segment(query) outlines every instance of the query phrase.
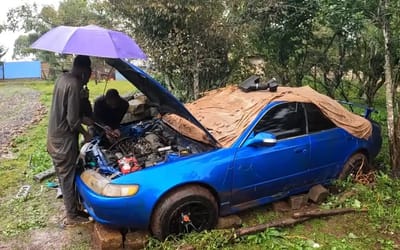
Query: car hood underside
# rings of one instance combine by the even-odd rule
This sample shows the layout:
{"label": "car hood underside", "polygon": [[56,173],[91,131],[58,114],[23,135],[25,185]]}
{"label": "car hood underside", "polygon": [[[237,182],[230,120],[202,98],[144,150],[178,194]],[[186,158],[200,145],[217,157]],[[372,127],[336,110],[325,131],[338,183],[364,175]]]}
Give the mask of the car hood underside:
{"label": "car hood underside", "polygon": [[[196,127],[201,131],[203,142],[207,143],[214,146],[220,145],[217,141],[208,131],[185,107],[182,103],[178,100],[159,83],[145,72],[136,66],[120,59],[107,59],[107,63],[118,71],[140,91],[149,99],[152,104],[157,106],[161,115],[168,114],[175,114],[184,119],[184,120],[181,119],[174,124],[181,123],[180,127],[189,126]],[[192,129],[194,132],[196,129]]]}

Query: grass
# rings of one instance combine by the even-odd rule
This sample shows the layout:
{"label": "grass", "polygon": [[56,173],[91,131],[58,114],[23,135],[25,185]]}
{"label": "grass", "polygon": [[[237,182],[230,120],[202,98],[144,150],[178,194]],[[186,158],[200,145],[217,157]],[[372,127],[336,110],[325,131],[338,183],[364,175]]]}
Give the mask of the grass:
{"label": "grass", "polygon": [[[233,235],[233,230],[218,230],[186,235],[182,238],[170,237],[168,241],[160,242],[151,238],[146,249],[176,249],[183,246],[190,245],[198,249],[327,249],[400,249],[400,239],[397,235],[400,231],[400,208],[396,202],[400,199],[400,181],[391,179],[386,173],[382,172],[378,175],[376,185],[371,187],[345,182],[336,184],[351,195],[345,198],[339,195],[331,195],[323,207],[328,208],[345,207],[368,208],[368,213],[359,213],[336,216],[329,218],[311,220],[293,227],[282,229],[269,229],[258,234],[237,238],[233,241],[228,241]],[[33,175],[51,166],[51,162],[46,150],[46,132],[48,120],[47,115],[42,121],[28,129],[25,133],[17,137],[13,142],[13,151],[17,158],[0,161],[0,249],[3,243],[22,248],[21,244],[30,247],[32,233],[36,231],[57,232],[57,227],[55,220],[60,213],[62,202],[55,199],[55,191],[46,187],[44,182],[38,183],[33,180]],[[273,212],[270,206],[263,206],[240,214],[245,226],[249,226],[267,222],[284,215]],[[82,231],[73,231],[71,237],[65,242],[64,249],[90,249],[90,228]],[[104,88],[117,88],[122,95],[133,91],[132,86],[126,82],[118,82],[114,82],[94,84],[89,82],[90,96],[91,100],[104,92]],[[37,82],[33,83],[25,82],[21,86],[33,88],[41,92],[41,100],[46,107],[50,106],[53,87],[53,83],[47,82]],[[31,184],[31,191],[26,199],[15,199],[15,195],[22,184]],[[377,104],[380,112],[374,116],[380,122],[385,130],[384,101]],[[378,161],[387,161],[387,146],[378,157]]]}
{"label": "grass", "polygon": [[[331,195],[326,203],[322,204],[322,208],[354,207],[368,209],[368,213],[354,213],[310,220],[292,227],[281,229],[271,228],[257,234],[241,237],[232,241],[228,241],[235,233],[231,230],[222,230],[185,235],[182,239],[171,238],[163,243],[151,239],[147,249],[176,249],[183,245],[190,245],[198,249],[320,249],[400,249],[399,229],[400,223],[400,210],[396,202],[400,193],[400,181],[391,179],[386,174],[379,174],[375,187],[369,187],[347,182],[338,183],[337,185],[344,189],[346,193],[350,193],[346,199],[338,199],[345,196]],[[264,206],[242,213],[241,217],[246,227],[270,221],[285,216],[282,213],[278,214],[272,211],[269,206]],[[285,215],[290,216],[290,212]]]}
{"label": "grass", "polygon": [[[46,149],[46,141],[48,117],[46,116],[39,124],[30,129],[24,134],[16,138],[13,143],[13,147],[12,151],[18,156],[17,159],[7,160],[1,160],[0,170],[6,170],[2,175],[4,180],[0,182],[0,196],[4,195],[8,188],[14,187],[25,177],[31,177],[36,174],[47,169],[51,166],[51,161]],[[112,81],[107,84],[103,83],[96,84],[91,81],[88,85],[90,92],[90,99],[93,103],[95,98],[103,94],[104,89],[115,88],[122,94],[132,93],[134,90],[133,85],[126,81]],[[41,102],[48,108],[50,107],[52,94],[54,83],[50,82],[40,82],[28,83],[24,82],[20,87],[29,87],[37,90],[41,92]],[[15,84],[13,81],[10,93],[11,95],[15,91]]]}
{"label": "grass", "polygon": [[[45,186],[45,182],[38,183],[33,180],[34,175],[51,167],[51,160],[46,150],[46,141],[48,117],[47,114],[39,123],[31,127],[23,134],[14,139],[12,145],[12,151],[16,157],[13,159],[4,159],[0,160],[0,173],[1,177],[0,186],[0,242],[14,241],[18,239],[24,242],[26,237],[29,237],[29,232],[33,230],[47,227],[54,228],[58,226],[53,222],[49,222],[49,219],[57,215],[62,204],[61,200],[55,200],[55,191],[50,189]],[[41,102],[48,108],[50,107],[52,94],[54,84],[51,82],[38,81],[34,82],[23,82],[21,85],[15,82],[9,83],[12,87],[8,88],[11,95],[17,87],[28,87],[38,90],[41,94]],[[96,97],[103,94],[104,89],[115,88],[122,94],[131,93],[134,89],[132,85],[125,81],[112,81],[107,84],[103,83],[96,84],[92,81],[88,85],[90,92],[90,98],[92,103]],[[15,199],[15,195],[23,184],[27,184],[31,186],[30,192],[26,200]],[[82,244],[82,241],[79,242],[72,239],[70,244],[73,249]],[[86,246],[90,241],[90,233],[87,239]],[[2,87],[6,87],[7,83],[1,83]]]}

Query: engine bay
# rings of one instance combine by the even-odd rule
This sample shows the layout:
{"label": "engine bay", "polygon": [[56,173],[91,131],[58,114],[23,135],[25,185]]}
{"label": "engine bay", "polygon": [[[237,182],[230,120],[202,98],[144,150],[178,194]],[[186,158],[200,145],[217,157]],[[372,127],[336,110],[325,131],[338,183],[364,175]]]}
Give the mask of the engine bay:
{"label": "engine bay", "polygon": [[153,119],[126,125],[120,128],[121,136],[118,140],[111,142],[104,135],[96,137],[93,141],[87,143],[81,148],[80,159],[81,165],[85,168],[94,169],[100,173],[112,179],[122,175],[127,174],[167,162],[173,161],[182,157],[207,151],[213,148],[211,146],[194,140],[180,134],[175,130],[164,122],[161,118],[153,118]]}

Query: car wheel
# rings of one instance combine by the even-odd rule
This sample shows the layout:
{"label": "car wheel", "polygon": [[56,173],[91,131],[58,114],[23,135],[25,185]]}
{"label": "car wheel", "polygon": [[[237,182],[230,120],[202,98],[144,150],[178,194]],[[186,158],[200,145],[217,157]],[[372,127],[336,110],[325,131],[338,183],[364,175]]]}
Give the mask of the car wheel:
{"label": "car wheel", "polygon": [[343,180],[347,178],[349,176],[354,180],[357,176],[358,174],[363,173],[368,170],[369,165],[368,163],[368,159],[366,155],[360,152],[354,154],[348,159],[343,168],[338,178],[339,180]]}
{"label": "car wheel", "polygon": [[171,234],[176,234],[176,235],[209,229],[215,227],[218,215],[218,210],[217,203],[213,195],[205,188],[198,186],[188,186],[173,191],[160,201],[156,207],[153,213],[151,225],[151,230],[154,236],[162,241],[167,236]]}

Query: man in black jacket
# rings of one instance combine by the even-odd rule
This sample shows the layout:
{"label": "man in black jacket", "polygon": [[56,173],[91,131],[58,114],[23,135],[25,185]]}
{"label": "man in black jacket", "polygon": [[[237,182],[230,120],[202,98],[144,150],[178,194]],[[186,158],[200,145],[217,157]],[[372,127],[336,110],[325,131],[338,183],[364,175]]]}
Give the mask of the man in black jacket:
{"label": "man in black jacket", "polygon": [[109,89],[104,96],[99,97],[95,100],[93,114],[96,122],[106,126],[106,134],[109,139],[112,138],[119,137],[120,135],[119,127],[122,120],[129,107],[129,103],[125,99],[121,98],[117,90],[115,89]]}

